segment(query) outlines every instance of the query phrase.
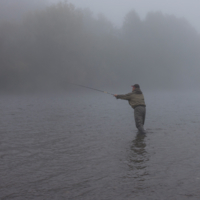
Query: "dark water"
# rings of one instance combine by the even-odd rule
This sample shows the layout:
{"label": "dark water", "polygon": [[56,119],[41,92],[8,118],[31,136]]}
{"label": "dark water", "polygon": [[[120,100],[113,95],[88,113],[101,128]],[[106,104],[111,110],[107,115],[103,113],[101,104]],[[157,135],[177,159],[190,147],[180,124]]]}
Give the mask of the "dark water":
{"label": "dark water", "polygon": [[54,199],[63,200],[67,199],[74,200],[181,200],[189,199],[195,200],[200,199],[200,126],[199,122],[200,116],[200,94],[162,93],[146,93],[147,114],[145,127],[147,131],[146,136],[138,135],[133,121],[133,111],[126,101],[118,100],[106,94],[95,92],[88,94],[82,93],[74,94],[38,95],[2,95],[0,106],[1,117],[0,136],[0,200],[22,200],[27,199],[50,200]]}

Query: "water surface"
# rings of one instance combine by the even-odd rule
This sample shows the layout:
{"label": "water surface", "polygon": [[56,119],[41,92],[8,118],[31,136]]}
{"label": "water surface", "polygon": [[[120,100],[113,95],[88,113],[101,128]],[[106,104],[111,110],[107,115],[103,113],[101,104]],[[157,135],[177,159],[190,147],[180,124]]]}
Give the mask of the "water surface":
{"label": "water surface", "polygon": [[145,127],[147,131],[147,135],[138,135],[134,124],[133,111],[126,101],[116,99],[110,95],[94,92],[89,93],[77,93],[38,95],[1,95],[0,112],[1,112],[0,141],[0,199],[5,200],[42,199],[102,200],[130,200],[134,199],[147,200],[171,200],[200,199],[200,130],[199,121],[200,117],[199,94],[173,93],[144,93],[147,105],[147,111]]}

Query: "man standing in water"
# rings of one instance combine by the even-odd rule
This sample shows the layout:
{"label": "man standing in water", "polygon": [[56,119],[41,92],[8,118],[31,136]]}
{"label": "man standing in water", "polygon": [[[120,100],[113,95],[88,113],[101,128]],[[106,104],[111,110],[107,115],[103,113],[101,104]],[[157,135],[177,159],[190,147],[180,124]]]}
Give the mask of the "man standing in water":
{"label": "man standing in water", "polygon": [[143,127],[144,126],[146,111],[146,107],[143,94],[140,88],[139,84],[136,84],[132,86],[132,92],[124,95],[114,95],[117,99],[128,100],[128,101],[130,105],[134,110],[134,114],[135,122],[137,128],[140,133],[146,133]]}

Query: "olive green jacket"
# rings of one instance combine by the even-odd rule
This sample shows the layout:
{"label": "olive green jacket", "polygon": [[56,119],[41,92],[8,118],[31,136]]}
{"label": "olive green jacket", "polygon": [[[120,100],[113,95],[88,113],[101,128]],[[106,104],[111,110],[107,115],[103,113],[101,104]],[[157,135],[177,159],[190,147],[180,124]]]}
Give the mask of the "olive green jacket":
{"label": "olive green jacket", "polygon": [[138,88],[136,88],[133,92],[123,95],[117,95],[116,97],[117,99],[128,100],[128,101],[130,105],[133,109],[138,106],[143,106],[147,107],[146,106],[145,102],[144,97],[140,89]]}

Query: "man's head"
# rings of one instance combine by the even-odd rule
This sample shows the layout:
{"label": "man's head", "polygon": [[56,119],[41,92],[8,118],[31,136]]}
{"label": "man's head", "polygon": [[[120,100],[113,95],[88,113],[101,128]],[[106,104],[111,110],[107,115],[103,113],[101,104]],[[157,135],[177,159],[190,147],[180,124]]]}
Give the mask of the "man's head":
{"label": "man's head", "polygon": [[136,88],[140,88],[139,84],[135,84],[133,85],[132,86],[132,90],[133,92]]}

